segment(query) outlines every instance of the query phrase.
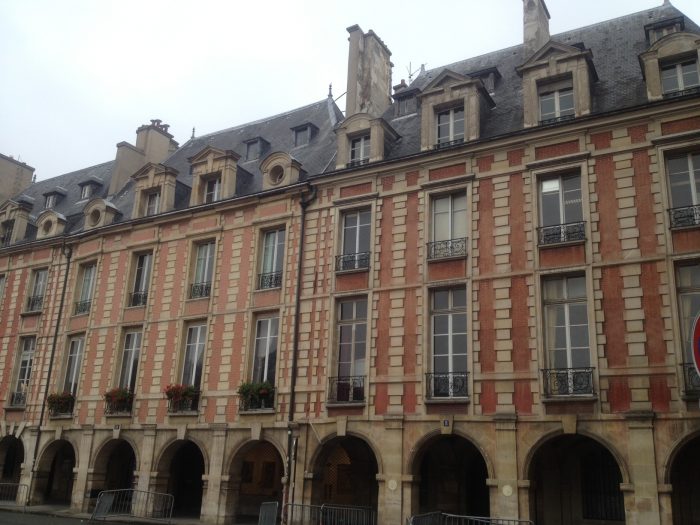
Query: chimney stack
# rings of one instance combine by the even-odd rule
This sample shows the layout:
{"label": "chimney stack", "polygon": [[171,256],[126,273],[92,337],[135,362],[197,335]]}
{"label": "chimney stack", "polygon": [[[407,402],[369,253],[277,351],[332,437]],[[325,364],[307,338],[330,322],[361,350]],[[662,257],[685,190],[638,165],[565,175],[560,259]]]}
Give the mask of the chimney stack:
{"label": "chimney stack", "polygon": [[346,104],[346,118],[358,113],[367,113],[373,117],[380,117],[391,103],[391,70],[393,65],[390,60],[391,53],[382,40],[371,30],[366,35],[358,25],[354,25],[346,29],[350,33]]}
{"label": "chimney stack", "polygon": [[526,61],[540,49],[550,40],[549,25],[550,16],[544,0],[523,0],[523,7],[524,53],[523,60]]}

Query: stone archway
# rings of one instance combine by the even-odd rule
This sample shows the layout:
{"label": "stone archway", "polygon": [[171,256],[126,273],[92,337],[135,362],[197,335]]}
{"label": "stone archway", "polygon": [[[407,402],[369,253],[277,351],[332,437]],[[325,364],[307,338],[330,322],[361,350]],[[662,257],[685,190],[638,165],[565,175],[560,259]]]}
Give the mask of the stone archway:
{"label": "stone archway", "polygon": [[134,489],[134,472],[136,468],[136,455],[133,448],[129,442],[123,439],[111,439],[104,444],[96,455],[91,476],[91,493],[95,494],[101,490]]}
{"label": "stone archway", "polygon": [[35,475],[33,499],[42,502],[59,505],[70,505],[72,495],[76,462],[75,451],[71,443],[66,440],[57,440],[48,445],[40,457]]}
{"label": "stone archway", "polygon": [[336,437],[323,444],[314,464],[314,476],[312,490],[312,504],[328,504],[349,505],[367,507],[377,510],[378,494],[378,483],[376,478],[378,473],[378,462],[370,446],[362,439],[352,436]]}
{"label": "stone archway", "polygon": [[463,437],[455,435],[438,435],[424,443],[413,460],[413,475],[417,482],[413,499],[412,513],[415,514],[438,511],[461,515],[482,516],[490,516],[489,491],[486,481],[488,474],[487,466],[483,456],[475,445]]}
{"label": "stone archway", "polygon": [[674,525],[691,525],[700,523],[700,483],[698,477],[700,470],[700,434],[683,444],[673,458],[670,471],[670,479],[672,487],[672,513]]}
{"label": "stone archway", "polygon": [[231,464],[229,475],[230,480],[227,504],[227,515],[232,515],[236,523],[257,518],[262,502],[278,501],[281,509],[283,496],[282,478],[284,474],[284,464],[283,459],[273,444],[267,441],[258,441],[246,444],[236,453]]}
{"label": "stone archway", "polygon": [[624,501],[621,489],[622,475],[619,466],[611,452],[596,440],[582,435],[561,435],[544,442],[533,455],[529,470],[530,486],[530,519],[539,525],[567,523],[580,523],[596,520],[607,524],[625,523]]}
{"label": "stone archway", "polygon": [[200,517],[203,498],[205,466],[204,456],[197,444],[189,440],[177,440],[170,444],[161,456],[158,466],[158,476],[157,491],[171,493],[174,497],[174,504],[173,515],[179,517]]}
{"label": "stone archway", "polygon": [[24,448],[22,443],[18,438],[8,435],[0,440],[0,501],[9,501],[13,502],[17,499],[19,488],[16,484],[20,482],[22,467],[24,460]]}

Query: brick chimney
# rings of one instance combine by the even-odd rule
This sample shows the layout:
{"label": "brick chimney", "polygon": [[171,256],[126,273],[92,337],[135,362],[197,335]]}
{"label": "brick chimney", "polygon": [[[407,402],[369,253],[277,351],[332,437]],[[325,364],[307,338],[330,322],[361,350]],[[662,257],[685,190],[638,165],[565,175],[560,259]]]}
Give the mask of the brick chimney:
{"label": "brick chimney", "polygon": [[523,0],[523,9],[524,53],[523,60],[526,61],[540,49],[550,40],[549,25],[550,16],[544,0]]}
{"label": "brick chimney", "polygon": [[390,60],[391,52],[380,38],[371,29],[366,35],[357,24],[347,28],[349,35],[349,52],[346,103],[346,118],[358,113],[367,113],[373,117],[380,117],[391,103],[391,70],[393,65]]}

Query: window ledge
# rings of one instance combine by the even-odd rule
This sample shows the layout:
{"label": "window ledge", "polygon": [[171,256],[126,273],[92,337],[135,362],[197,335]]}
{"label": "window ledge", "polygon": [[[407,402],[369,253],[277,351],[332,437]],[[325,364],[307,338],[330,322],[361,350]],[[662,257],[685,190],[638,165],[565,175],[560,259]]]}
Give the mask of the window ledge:
{"label": "window ledge", "polygon": [[142,305],[127,305],[123,308],[126,309],[143,309],[147,306],[144,304]]}
{"label": "window ledge", "polygon": [[428,264],[458,260],[462,260],[467,259],[468,255],[466,254],[462,254],[464,255],[458,255],[442,257],[428,258],[427,261]]}
{"label": "window ledge", "polygon": [[675,231],[685,231],[689,230],[698,229],[700,228],[700,223],[696,224],[677,226],[671,226],[669,227],[670,231],[674,232]]}
{"label": "window ledge", "polygon": [[71,317],[79,317],[88,316],[90,312],[88,311],[84,312],[78,313],[74,313]]}
{"label": "window ledge", "polygon": [[594,394],[592,395],[566,395],[547,397],[542,397],[542,404],[556,404],[560,403],[581,402],[588,402],[592,403],[598,401],[598,396]]}
{"label": "window ledge", "polygon": [[470,397],[468,396],[466,397],[461,397],[431,398],[427,398],[424,400],[424,404],[429,405],[438,405],[447,404],[451,405],[468,404],[470,403]]}
{"label": "window ledge", "polygon": [[276,412],[275,408],[264,408],[260,409],[255,409],[239,410],[239,414],[242,415],[254,415],[271,414],[275,414]]}
{"label": "window ledge", "polygon": [[42,310],[34,310],[30,311],[24,311],[20,313],[20,316],[25,317],[37,316],[42,314]]}
{"label": "window ledge", "polygon": [[73,414],[60,414],[58,415],[50,415],[49,418],[51,420],[69,420],[73,418]]}
{"label": "window ledge", "polygon": [[370,268],[371,267],[365,267],[363,268],[357,268],[341,270],[335,270],[336,275],[347,274],[360,273],[365,272],[369,272]]}
{"label": "window ledge", "polygon": [[185,302],[207,301],[212,297],[209,294],[208,296],[196,297],[188,297]]}
{"label": "window ledge", "polygon": [[199,411],[179,411],[177,412],[168,412],[167,416],[172,417],[196,417],[199,415]]}
{"label": "window ledge", "polygon": [[358,402],[341,402],[327,401],[326,404],[328,408],[344,408],[363,407],[367,405],[366,401]]}
{"label": "window ledge", "polygon": [[576,240],[559,242],[544,244],[538,244],[538,249],[545,249],[563,247],[586,244],[587,240],[588,239]]}
{"label": "window ledge", "polygon": [[274,287],[261,288],[257,288],[253,291],[256,292],[263,292],[281,290],[282,288],[282,286],[276,286]]}
{"label": "window ledge", "polygon": [[105,414],[105,417],[109,419],[110,418],[131,418],[133,414],[133,412],[112,412],[114,413]]}
{"label": "window ledge", "polygon": [[5,407],[5,411],[8,412],[21,412],[26,410],[26,405],[15,405],[9,406],[11,405],[6,405]]}

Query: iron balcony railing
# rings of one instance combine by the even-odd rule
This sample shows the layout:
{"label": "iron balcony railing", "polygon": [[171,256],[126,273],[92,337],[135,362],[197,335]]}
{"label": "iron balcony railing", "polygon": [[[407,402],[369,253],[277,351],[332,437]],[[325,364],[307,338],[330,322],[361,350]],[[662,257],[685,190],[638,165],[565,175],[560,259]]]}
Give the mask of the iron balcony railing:
{"label": "iron balcony railing", "polygon": [[211,282],[202,282],[198,283],[192,283],[190,291],[190,299],[202,298],[210,297],[211,287]]}
{"label": "iron balcony railing", "polygon": [[66,396],[57,403],[53,404],[49,406],[49,416],[52,417],[68,416],[73,414],[75,403],[75,398]]}
{"label": "iron balcony railing", "polygon": [[456,139],[447,141],[440,141],[435,144],[433,148],[437,150],[447,148],[456,145],[463,144],[464,142],[464,138],[460,138]]}
{"label": "iron balcony railing", "polygon": [[427,243],[428,257],[429,260],[435,260],[456,257],[466,257],[467,253],[467,238],[459,238],[455,239],[445,240]]}
{"label": "iron balcony railing", "polygon": [[340,255],[336,257],[336,271],[340,272],[344,271],[368,269],[370,265],[370,252],[359,252],[361,253],[346,254]]}
{"label": "iron balcony railing", "polygon": [[192,396],[175,399],[171,399],[169,402],[169,407],[168,409],[169,413],[177,413],[196,412],[198,409],[200,397],[200,393],[198,392]]}
{"label": "iron balcony railing", "polygon": [[89,300],[85,300],[87,301],[78,301],[75,303],[74,312],[75,315],[79,315],[84,314],[89,312],[91,305],[91,301]]}
{"label": "iron balcony railing", "polygon": [[27,312],[34,312],[42,310],[44,295],[38,295],[36,296],[32,296],[27,298]]}
{"label": "iron balcony railing", "polygon": [[347,167],[350,168],[368,164],[369,160],[369,158],[361,158],[363,159],[359,159],[351,160],[351,161],[347,163]]}
{"label": "iron balcony railing", "polygon": [[258,289],[265,289],[280,288],[282,284],[282,271],[276,271],[278,272],[262,273],[258,275]]}
{"label": "iron balcony railing", "polygon": [[668,210],[670,221],[670,226],[672,229],[699,226],[700,224],[700,205],[696,205],[694,206],[677,207]]}
{"label": "iron balcony railing", "polygon": [[130,301],[129,303],[131,307],[136,307],[145,306],[147,303],[148,295],[148,291],[137,291],[130,294]]}
{"label": "iron balcony railing", "polygon": [[690,363],[683,364],[684,379],[685,389],[684,391],[685,395],[694,396],[700,396],[700,378],[694,364]]}
{"label": "iron balcony railing", "polygon": [[575,222],[557,225],[540,227],[538,229],[538,243],[540,246],[576,242],[581,242],[586,240],[585,221]]}
{"label": "iron balcony railing", "polygon": [[365,387],[364,389],[365,376],[339,376],[339,377],[329,377],[329,397],[328,404],[339,403],[358,403],[360,404],[365,402]]}
{"label": "iron balcony railing", "polygon": [[241,397],[240,411],[245,411],[264,410],[274,408],[275,398],[275,393],[274,388],[262,395],[259,391],[256,396]]}
{"label": "iron balcony railing", "polygon": [[104,413],[107,415],[122,414],[131,414],[133,406],[133,393],[132,396],[126,399],[123,399],[111,401],[107,400],[105,403]]}
{"label": "iron balcony railing", "polygon": [[449,372],[447,373],[426,373],[426,395],[427,399],[445,399],[468,398],[468,372]]}
{"label": "iron balcony railing", "polygon": [[694,94],[700,93],[700,86],[695,86],[686,89],[666,92],[663,95],[664,98],[675,98],[684,96]]}
{"label": "iron balcony railing", "polygon": [[547,119],[540,120],[539,124],[542,125],[550,124],[572,120],[576,117],[573,113],[569,115],[564,115]]}
{"label": "iron balcony railing", "polygon": [[546,397],[579,396],[593,396],[595,393],[593,381],[593,372],[594,368],[589,367],[583,368],[567,368],[543,369],[544,393]]}
{"label": "iron balcony railing", "polygon": [[12,392],[10,396],[10,401],[9,405],[12,407],[24,407],[26,404],[26,399],[27,395],[26,392]]}

